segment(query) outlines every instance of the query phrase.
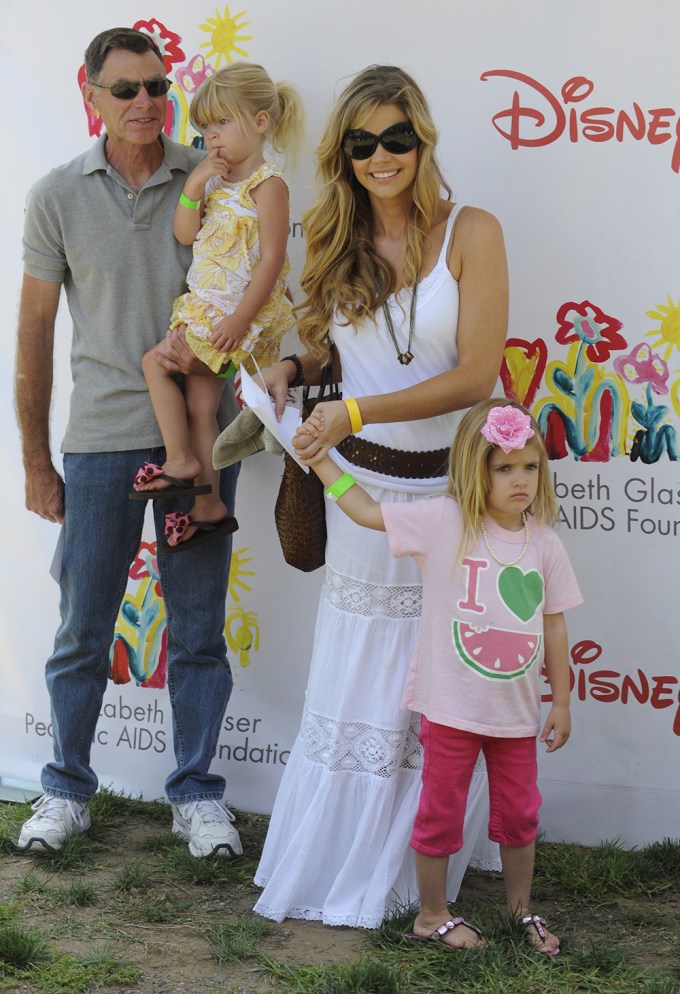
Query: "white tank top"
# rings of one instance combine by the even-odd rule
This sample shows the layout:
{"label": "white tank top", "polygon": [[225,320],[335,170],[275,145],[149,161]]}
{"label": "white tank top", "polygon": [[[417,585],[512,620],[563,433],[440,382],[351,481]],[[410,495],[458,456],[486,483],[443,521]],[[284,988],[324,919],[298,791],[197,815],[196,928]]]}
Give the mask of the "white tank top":
{"label": "white tank top", "polygon": [[[416,384],[457,366],[457,328],[459,304],[458,284],[447,267],[447,255],[456,220],[464,205],[460,204],[453,208],[448,218],[441,251],[433,269],[418,285],[414,330],[411,347],[414,358],[408,366],[400,363],[381,308],[356,328],[333,321],[328,332],[339,353],[342,365],[343,395],[349,398],[393,392]],[[458,411],[425,420],[366,425],[358,438],[405,451],[428,451],[450,447],[462,412]],[[360,481],[401,489],[431,493],[441,489],[444,478],[419,480],[388,477],[351,465],[334,449],[333,457],[344,470],[349,470]],[[404,288],[387,301],[400,352],[405,352],[408,348],[411,289]]]}

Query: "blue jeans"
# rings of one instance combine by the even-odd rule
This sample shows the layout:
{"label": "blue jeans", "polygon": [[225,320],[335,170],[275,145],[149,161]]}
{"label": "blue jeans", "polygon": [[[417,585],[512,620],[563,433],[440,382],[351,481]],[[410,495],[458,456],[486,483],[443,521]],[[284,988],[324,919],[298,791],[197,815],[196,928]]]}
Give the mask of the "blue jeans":
{"label": "blue jeans", "polygon": [[[64,550],[61,581],[61,623],[55,638],[54,652],[46,664],[46,679],[51,701],[55,759],[42,772],[42,787],[54,795],[88,802],[99,784],[90,762],[91,747],[109,675],[109,654],[117,615],[126,587],[129,568],[139,548],[146,502],[127,499],[137,470],[144,461],[164,462],[164,449],[147,449],[108,453],[66,454],[64,458],[65,495]],[[191,498],[153,502],[159,552],[158,558],[167,617],[168,683],[173,719],[174,748],[177,767],[166,780],[166,794],[172,803],[223,797],[225,778],[208,772],[233,685],[224,636],[225,608],[232,536],[221,536],[185,552],[165,556],[160,549],[166,512],[190,508]],[[233,514],[238,464],[221,473],[221,497]]]}

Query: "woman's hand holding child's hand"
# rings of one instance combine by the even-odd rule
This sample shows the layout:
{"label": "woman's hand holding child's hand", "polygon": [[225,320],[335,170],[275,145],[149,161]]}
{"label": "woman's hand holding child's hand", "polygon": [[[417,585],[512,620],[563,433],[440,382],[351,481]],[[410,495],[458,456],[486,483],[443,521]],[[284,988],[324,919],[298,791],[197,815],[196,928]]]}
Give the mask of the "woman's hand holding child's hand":
{"label": "woman's hand holding child's hand", "polygon": [[[323,447],[327,450],[336,445],[351,432],[351,425],[347,408],[343,401],[328,401],[317,404],[312,415],[298,430],[293,439],[293,443],[298,457],[308,459]],[[307,431],[306,426],[310,424],[315,428],[315,432]]]}
{"label": "woman's hand holding child's hand", "polygon": [[549,713],[540,737],[540,741],[547,744],[547,752],[553,752],[562,747],[567,741],[570,735],[571,727],[571,720],[569,707],[564,705],[553,705]]}
{"label": "woman's hand holding child's hand", "polygon": [[[300,462],[304,465],[311,466],[318,465],[327,455],[329,447],[320,443],[319,438],[325,427],[325,415],[317,406],[307,420],[298,428],[293,440],[293,444]],[[302,442],[307,443],[301,446]]]}

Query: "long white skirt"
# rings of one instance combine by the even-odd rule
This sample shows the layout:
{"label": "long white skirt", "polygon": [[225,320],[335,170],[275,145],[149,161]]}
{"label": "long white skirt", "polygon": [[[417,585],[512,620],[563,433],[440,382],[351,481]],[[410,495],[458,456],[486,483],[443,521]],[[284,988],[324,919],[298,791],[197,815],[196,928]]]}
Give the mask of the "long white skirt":
{"label": "long white skirt", "polygon": [[[328,501],[326,571],[315,631],[312,659],[301,729],[290,755],[276,799],[255,883],[264,889],[253,910],[278,922],[287,917],[322,921],[327,924],[377,928],[390,911],[418,901],[413,852],[409,845],[421,787],[422,753],[417,737],[420,716],[400,708],[403,686],[420,619],[422,591],[418,569],[413,560],[392,557],[385,534],[358,527],[332,503]],[[463,849],[450,858],[447,897],[454,902],[468,863],[485,869],[500,869],[497,846],[487,839],[488,793],[484,761],[476,767],[469,793]],[[413,494],[366,486],[376,500],[413,500]]]}

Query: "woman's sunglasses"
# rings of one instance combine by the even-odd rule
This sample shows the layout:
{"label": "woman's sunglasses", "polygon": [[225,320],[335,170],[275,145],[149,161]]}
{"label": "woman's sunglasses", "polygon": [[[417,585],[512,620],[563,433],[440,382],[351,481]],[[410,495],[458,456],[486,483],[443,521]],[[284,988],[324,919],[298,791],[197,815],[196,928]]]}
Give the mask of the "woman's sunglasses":
{"label": "woman's sunglasses", "polygon": [[170,79],[163,77],[156,77],[138,82],[136,81],[121,80],[111,85],[107,85],[96,83],[91,83],[94,87],[108,89],[114,97],[123,100],[130,100],[136,97],[143,86],[149,97],[153,98],[162,96],[166,94],[173,82]]}
{"label": "woman's sunglasses", "polygon": [[342,140],[342,150],[352,159],[360,160],[368,158],[373,155],[379,143],[389,153],[398,155],[407,153],[417,147],[420,141],[410,121],[398,123],[387,128],[379,135],[360,129],[354,129],[346,131]]}

